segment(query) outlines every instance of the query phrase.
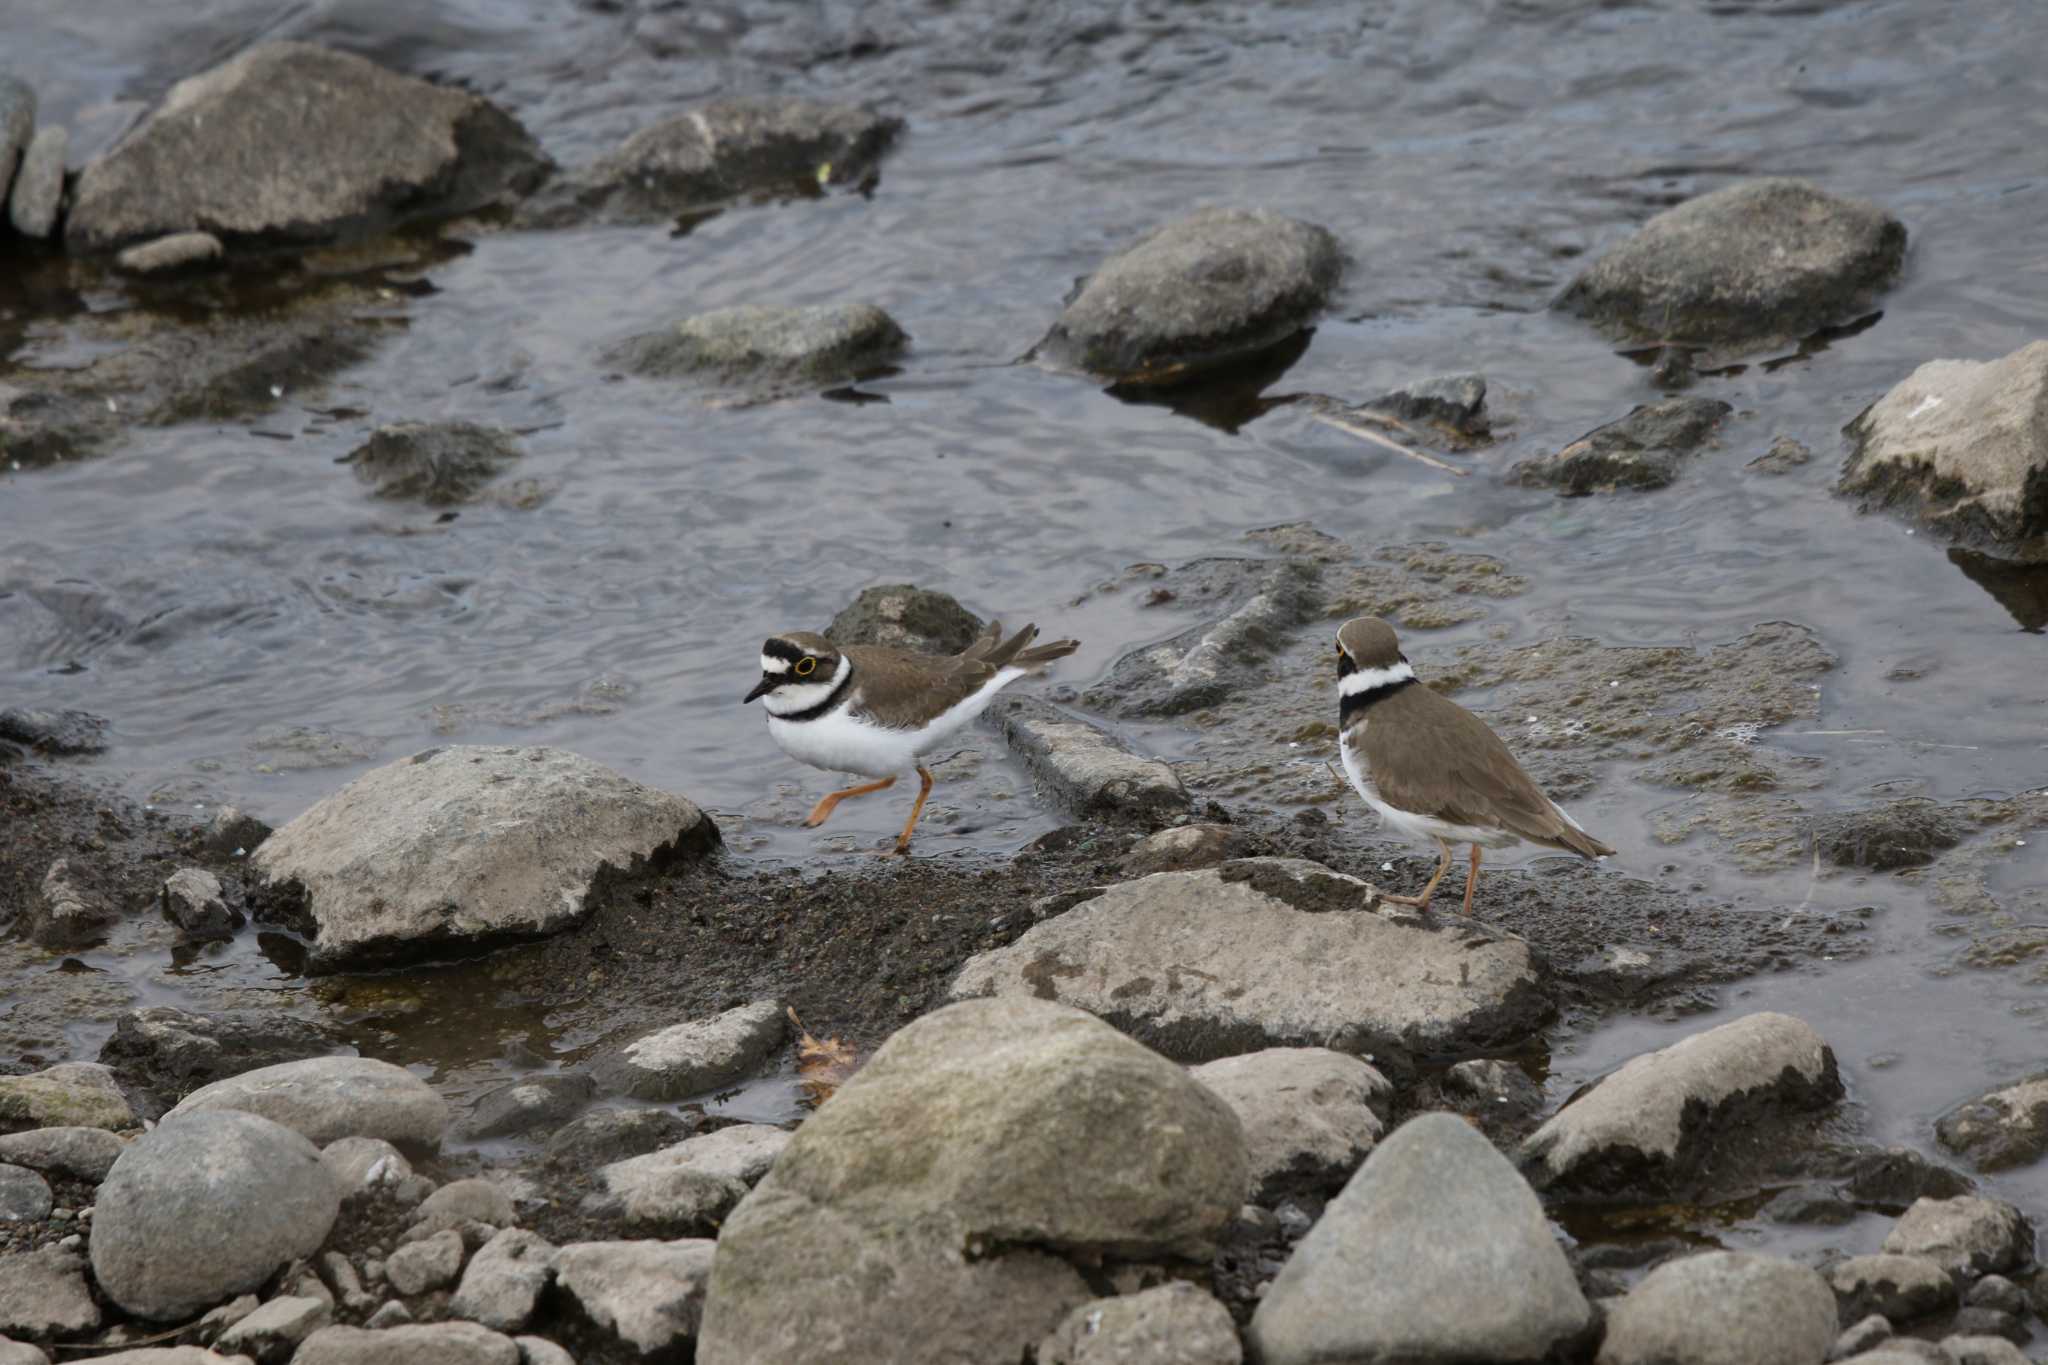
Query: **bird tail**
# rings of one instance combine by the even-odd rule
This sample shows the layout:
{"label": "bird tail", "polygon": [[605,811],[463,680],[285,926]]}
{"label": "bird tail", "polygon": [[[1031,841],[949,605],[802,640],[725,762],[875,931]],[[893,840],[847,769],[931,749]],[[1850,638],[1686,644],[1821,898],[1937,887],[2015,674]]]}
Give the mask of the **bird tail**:
{"label": "bird tail", "polygon": [[1617,850],[1606,845],[1575,825],[1566,816],[1566,828],[1559,834],[1559,841],[1571,850],[1588,859],[1614,855]]}
{"label": "bird tail", "polygon": [[1058,659],[1074,653],[1079,647],[1079,641],[1068,639],[1031,647],[1037,633],[1036,624],[1028,624],[1008,639],[1003,639],[1000,621],[992,621],[980,639],[965,652],[967,656],[979,659],[996,668],[1013,667],[1035,671]]}

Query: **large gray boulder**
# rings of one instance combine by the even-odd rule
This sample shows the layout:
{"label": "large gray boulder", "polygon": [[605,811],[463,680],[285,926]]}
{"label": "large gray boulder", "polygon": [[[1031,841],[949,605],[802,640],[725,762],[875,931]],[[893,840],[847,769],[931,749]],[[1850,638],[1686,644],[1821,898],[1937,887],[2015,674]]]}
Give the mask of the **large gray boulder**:
{"label": "large gray boulder", "polygon": [[232,1110],[261,1115],[323,1145],[348,1137],[369,1137],[428,1150],[438,1147],[450,1117],[446,1103],[430,1086],[406,1069],[375,1059],[336,1056],[282,1063],[229,1077],[193,1092],[168,1113],[167,1119],[210,1110]]}
{"label": "large gray boulder", "polygon": [[[643,1356],[665,1357],[679,1353],[698,1335],[716,1244],[707,1239],[686,1239],[666,1242],[642,1240],[574,1243],[561,1247],[553,1263],[557,1286],[562,1296],[604,1337],[616,1340]],[[715,1365],[716,1358],[699,1350],[695,1358],[704,1365]]]}
{"label": "large gray boulder", "polygon": [[1367,884],[1303,860],[1258,857],[1189,872],[1162,873],[1115,886],[1026,932],[1015,943],[977,955],[965,964],[950,989],[955,1000],[996,994],[1056,1000],[1091,1011],[1171,1056],[1200,1062],[1260,1047],[1319,1045],[1354,1053],[1430,1054],[1473,1050],[1524,1039],[1552,1012],[1528,944],[1456,916],[1427,926],[1366,912]]}
{"label": "large gray boulder", "polygon": [[1212,1296],[1186,1281],[1176,1281],[1140,1292],[1097,1300],[1077,1307],[1038,1348],[1037,1365],[1241,1365],[1244,1353],[1229,1310]]}
{"label": "large gray boulder", "polygon": [[1972,1276],[2009,1271],[2030,1263],[2034,1256],[2034,1232],[2025,1219],[2011,1203],[1976,1196],[1960,1196],[1946,1199],[1920,1198],[1896,1222],[1881,1246],[1885,1253],[1926,1257],[1953,1274]]}
{"label": "large gray boulder", "polygon": [[1131,384],[1173,384],[1209,369],[1271,348],[1300,332],[1323,307],[1342,273],[1343,257],[1335,238],[1321,227],[1263,210],[1209,207],[1169,222],[1107,260],[1079,287],[1033,354],[1046,362]]}
{"label": "large gray boulder", "polygon": [[137,1118],[108,1067],[94,1063],[67,1062],[25,1075],[0,1077],[0,1133],[55,1126],[78,1126],[117,1130],[138,1126]]}
{"label": "large gray boulder", "polygon": [[908,345],[909,336],[883,309],[869,302],[800,307],[736,306],[689,317],[663,330],[627,338],[607,351],[607,360],[638,376],[659,379],[698,379],[722,386],[772,390],[840,383],[874,375],[896,360]]}
{"label": "large gray boulder", "polygon": [[2044,339],[1993,361],[1935,360],[1922,365],[1845,428],[1854,446],[1837,488],[1860,496],[1866,506],[1906,506],[1920,521],[1951,537],[1992,549],[2012,550],[2048,531],[2048,399],[2048,341]]}
{"label": "large gray boulder", "polygon": [[1297,1246],[1255,1311],[1246,1339],[1262,1365],[1315,1365],[1335,1361],[1397,1361],[1409,1365],[1531,1361],[1562,1353],[1589,1333],[1594,1317],[1532,1189],[1483,1135],[1458,1116],[1436,1111],[1409,1120],[1383,1141]]}
{"label": "large gray boulder", "polygon": [[1608,1303],[1606,1335],[1597,1358],[1599,1365],[1821,1365],[1838,1332],[1836,1301],[1825,1280],[1813,1269],[1778,1257],[1716,1250],[1670,1262],[1656,1268],[1621,1300]]}
{"label": "large gray boulder", "polygon": [[370,771],[318,803],[262,842],[249,862],[272,885],[297,885],[303,896],[303,919],[315,935],[307,968],[321,972],[438,951],[471,951],[566,929],[585,916],[585,901],[601,868],[625,869],[695,857],[718,843],[717,827],[692,801],[636,783],[579,755],[543,747],[453,746],[423,752]]}
{"label": "large gray boulder", "polygon": [[712,1018],[682,1022],[649,1034],[598,1060],[593,1067],[594,1080],[608,1091],[650,1101],[671,1100],[709,1092],[744,1078],[760,1066],[783,1041],[788,1027],[781,1002],[771,999],[738,1006]]}
{"label": "large gray boulder", "polygon": [[1957,1107],[1936,1122],[1936,1136],[1945,1148],[1970,1158],[1978,1170],[1988,1172],[2031,1163],[2048,1150],[2048,1073],[2040,1073],[1993,1091]]}
{"label": "large gray boulder", "polygon": [[1376,1069],[1354,1056],[1319,1047],[1275,1048],[1216,1060],[1192,1069],[1192,1077],[1224,1099],[1239,1116],[1246,1135],[1256,1202],[1270,1205],[1291,1191],[1340,1185],[1365,1159],[1384,1130],[1384,1122],[1373,1106],[1389,1104],[1394,1087]]}
{"label": "large gray boulder", "polygon": [[1857,316],[1893,281],[1903,260],[1907,232],[1899,221],[1874,203],[1835,195],[1799,179],[1767,178],[1719,189],[1658,214],[1627,240],[1606,252],[1573,281],[1556,303],[1626,338],[1681,343],[1737,351],[1777,344]]}
{"label": "large gray boulder", "polygon": [[1186,817],[1192,799],[1168,763],[1139,755],[1101,728],[1032,697],[999,697],[989,710],[1013,750],[1060,805],[1076,816],[1129,822],[1152,830]]}
{"label": "large gray boulder", "polygon": [[80,173],[64,234],[72,250],[103,251],[168,234],[202,229],[228,244],[316,242],[384,228],[412,216],[463,212],[533,187],[550,165],[517,121],[480,97],[391,72],[357,56],[301,43],[281,42],[259,45],[173,87],[151,115]]}
{"label": "large gray boulder", "polygon": [[[1244,1199],[1249,1179],[1243,1132],[1229,1106],[1172,1064],[1080,1011],[1028,998],[967,1002],[928,1015],[899,1032],[797,1131],[767,1176],[727,1219],[718,1242],[697,1358],[702,1362],[891,1359],[905,1364],[1021,1357],[1093,1292],[1057,1253],[1102,1256],[1204,1255]],[[791,1282],[811,1289],[792,1297]]]}
{"label": "large gray boulder", "polygon": [[85,1260],[66,1249],[46,1246],[36,1251],[0,1255],[0,1333],[39,1337],[74,1334],[98,1327],[102,1317],[87,1283]]}
{"label": "large gray boulder", "polygon": [[318,1251],[337,1217],[342,1195],[315,1147],[301,1135],[256,1114],[229,1111],[170,1118],[132,1144],[117,1161],[98,1193],[90,1247],[94,1277],[107,1297],[133,1315],[158,1320],[182,1318],[237,1293],[261,1287],[280,1267]]}
{"label": "large gray boulder", "polygon": [[1745,1143],[1768,1140],[1758,1115],[1804,1111],[1832,1104],[1843,1092],[1833,1053],[1810,1025],[1784,1014],[1758,1012],[1691,1036],[1667,1048],[1633,1058],[1545,1122],[1524,1144],[1520,1158],[1537,1187],[1615,1196],[1630,1192],[1676,1190],[1694,1180],[1709,1155],[1725,1160],[1733,1154],[1713,1142],[1734,1120],[1743,1123]]}

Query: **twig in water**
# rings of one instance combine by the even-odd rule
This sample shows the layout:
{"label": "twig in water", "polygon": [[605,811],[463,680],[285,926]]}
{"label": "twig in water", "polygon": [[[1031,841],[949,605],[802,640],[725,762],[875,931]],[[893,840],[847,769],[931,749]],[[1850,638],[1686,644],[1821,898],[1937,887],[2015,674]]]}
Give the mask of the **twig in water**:
{"label": "twig in water", "polygon": [[1311,413],[1315,419],[1368,442],[1374,443],[1457,477],[1466,477],[1469,471],[1457,467],[1424,452],[1412,448],[1327,410],[1315,409]]}

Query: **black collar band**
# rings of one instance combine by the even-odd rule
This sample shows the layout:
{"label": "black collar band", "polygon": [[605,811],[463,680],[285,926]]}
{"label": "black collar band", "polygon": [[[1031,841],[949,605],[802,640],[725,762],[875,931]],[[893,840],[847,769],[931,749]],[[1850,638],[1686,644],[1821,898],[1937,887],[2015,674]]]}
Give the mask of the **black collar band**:
{"label": "black collar band", "polygon": [[828,695],[816,704],[798,712],[776,716],[775,719],[791,722],[801,722],[817,719],[835,707],[851,685],[855,671],[849,660],[845,672]]}
{"label": "black collar band", "polygon": [[1354,694],[1340,697],[1340,729],[1347,727],[1358,716],[1372,706],[1419,681],[1412,675]]}

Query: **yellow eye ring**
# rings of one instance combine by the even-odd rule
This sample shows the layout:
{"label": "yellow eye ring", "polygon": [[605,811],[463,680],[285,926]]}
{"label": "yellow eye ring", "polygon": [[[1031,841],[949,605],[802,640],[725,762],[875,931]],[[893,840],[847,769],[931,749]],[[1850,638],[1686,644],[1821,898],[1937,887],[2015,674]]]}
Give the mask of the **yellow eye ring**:
{"label": "yellow eye ring", "polygon": [[816,668],[816,659],[809,657],[804,657],[797,661],[793,670],[796,676],[802,677],[809,676]]}

